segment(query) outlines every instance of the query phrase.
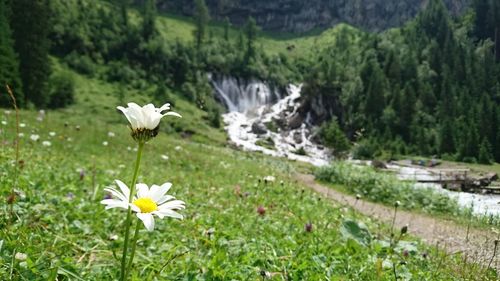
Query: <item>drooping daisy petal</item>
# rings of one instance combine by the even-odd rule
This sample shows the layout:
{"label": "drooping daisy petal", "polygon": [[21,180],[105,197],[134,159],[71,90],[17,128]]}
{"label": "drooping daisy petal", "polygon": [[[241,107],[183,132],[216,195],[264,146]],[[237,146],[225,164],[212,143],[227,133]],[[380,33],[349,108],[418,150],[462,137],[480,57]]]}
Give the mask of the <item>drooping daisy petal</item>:
{"label": "drooping daisy petal", "polygon": [[154,219],[152,214],[150,213],[137,213],[137,217],[142,221],[145,227],[148,231],[153,231],[154,229]]}
{"label": "drooping daisy petal", "polygon": [[175,116],[181,118],[183,117],[179,114],[175,112],[171,111],[169,112],[168,112],[162,115],[165,116]]}

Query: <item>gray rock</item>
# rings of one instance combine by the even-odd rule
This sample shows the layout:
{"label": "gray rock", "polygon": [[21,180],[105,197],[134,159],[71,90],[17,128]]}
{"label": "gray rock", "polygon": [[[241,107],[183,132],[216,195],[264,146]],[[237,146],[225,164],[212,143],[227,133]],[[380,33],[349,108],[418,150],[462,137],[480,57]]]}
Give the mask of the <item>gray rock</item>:
{"label": "gray rock", "polygon": [[267,129],[265,125],[263,123],[259,122],[254,122],[251,127],[252,131],[252,133],[260,135],[266,134],[267,133]]}
{"label": "gray rock", "polygon": [[294,132],[293,135],[293,139],[296,144],[301,144],[303,141],[301,132]]}
{"label": "gray rock", "polygon": [[295,114],[295,115],[288,119],[288,127],[291,129],[296,129],[300,127],[302,125],[303,121],[303,117],[299,114]]}
{"label": "gray rock", "polygon": [[[232,24],[242,26],[250,15],[256,19],[258,25],[265,30],[274,31],[283,31],[301,33],[317,28],[327,28],[342,22],[371,31],[378,31],[401,25],[412,18],[423,9],[429,0],[301,0],[255,0],[251,1],[231,0],[206,0],[213,20],[222,20],[227,16]],[[156,0],[159,10],[191,16],[194,12],[194,0]],[[453,15],[460,14],[466,10],[472,0],[444,0],[445,4]],[[146,0],[135,0],[137,4],[141,4]]]}

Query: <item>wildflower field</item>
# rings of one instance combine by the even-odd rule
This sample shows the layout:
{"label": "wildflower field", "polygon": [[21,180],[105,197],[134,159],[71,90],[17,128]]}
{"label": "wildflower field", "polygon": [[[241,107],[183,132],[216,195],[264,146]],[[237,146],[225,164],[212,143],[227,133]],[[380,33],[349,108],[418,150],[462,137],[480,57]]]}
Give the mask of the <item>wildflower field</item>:
{"label": "wildflower field", "polygon": [[[292,177],[298,168],[297,164],[280,159],[242,152],[227,148],[221,143],[199,142],[183,138],[160,129],[158,136],[145,143],[137,181],[148,185],[172,183],[168,194],[184,201],[186,209],[176,211],[183,216],[182,220],[168,218],[156,219],[154,230],[149,231],[140,225],[135,256],[128,275],[129,280],[393,280],[397,277],[402,280],[495,280],[496,272],[471,264],[463,264],[458,256],[448,256],[432,247],[428,247],[411,237],[411,230],[391,230],[391,226],[383,225],[327,200],[295,182]],[[76,116],[69,111],[38,113],[34,111],[21,111],[19,131],[19,156],[16,164],[16,121],[14,112],[2,113],[0,174],[2,202],[0,225],[0,280],[117,280],[121,277],[120,270],[127,210],[118,208],[106,210],[101,200],[114,198],[107,188],[117,188],[116,178],[129,185],[133,179],[137,147],[125,118],[119,111],[110,110],[115,122],[104,121],[92,114]],[[162,121],[165,126],[176,117],[167,117]]]}

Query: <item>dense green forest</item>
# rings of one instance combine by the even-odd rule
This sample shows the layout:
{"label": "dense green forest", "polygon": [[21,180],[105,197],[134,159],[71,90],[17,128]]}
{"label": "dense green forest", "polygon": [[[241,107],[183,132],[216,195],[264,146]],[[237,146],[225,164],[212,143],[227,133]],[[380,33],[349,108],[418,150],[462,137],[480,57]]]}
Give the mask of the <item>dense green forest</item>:
{"label": "dense green forest", "polygon": [[[475,1],[472,11],[458,19],[451,19],[441,0],[433,0],[418,17],[401,28],[378,34],[352,34],[345,32],[340,35],[335,44],[313,59],[310,67],[311,73],[305,77],[306,85],[304,91],[310,100],[321,98],[325,106],[330,108],[338,124],[350,139],[357,142],[354,148],[354,157],[367,158],[375,155],[389,157],[396,154],[435,155],[454,160],[488,163],[494,160],[500,161],[500,69],[498,63],[500,56],[498,31],[500,27],[500,6],[497,1]],[[317,118],[329,119],[333,116],[317,116]]]}
{"label": "dense green forest", "polygon": [[[476,0],[470,10],[459,18],[451,18],[441,0],[431,0],[425,10],[404,26],[379,33],[371,33],[351,28],[343,28],[333,43],[316,52],[297,57],[288,56],[285,49],[282,54],[270,55],[256,40],[260,32],[254,20],[249,18],[244,26],[235,27],[227,20],[219,24],[225,29],[222,35],[212,33],[208,9],[203,0],[195,1],[193,41],[188,43],[179,40],[169,41],[162,37],[155,22],[158,15],[154,0],[144,1],[144,5],[134,6],[126,0],[101,1],[85,0],[0,0],[0,82],[11,84],[20,104],[25,107],[52,108],[63,107],[73,103],[74,95],[71,73],[52,73],[50,56],[57,57],[78,73],[140,89],[146,84],[157,85],[156,91],[147,94],[158,101],[167,99],[172,93],[188,99],[210,114],[209,123],[219,127],[221,108],[215,101],[206,73],[218,73],[247,78],[259,78],[276,87],[284,87],[291,82],[304,82],[304,110],[314,113],[313,102],[320,99],[327,114],[315,114],[317,124],[325,123],[323,137],[325,144],[341,144],[342,149],[350,149],[349,141],[356,144],[351,148],[355,157],[391,157],[398,154],[435,155],[448,159],[486,163],[500,160],[500,18],[500,4],[494,0]],[[8,96],[1,94],[0,106],[10,107]],[[237,36],[228,31],[238,29]]]}

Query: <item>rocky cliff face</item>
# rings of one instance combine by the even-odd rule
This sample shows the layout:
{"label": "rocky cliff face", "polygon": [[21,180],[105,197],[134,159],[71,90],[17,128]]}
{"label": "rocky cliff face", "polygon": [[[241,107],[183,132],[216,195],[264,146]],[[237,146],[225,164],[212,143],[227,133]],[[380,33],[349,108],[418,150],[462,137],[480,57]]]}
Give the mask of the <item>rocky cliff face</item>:
{"label": "rocky cliff face", "polygon": [[[205,0],[210,10],[212,18],[221,20],[227,16],[234,25],[242,25],[250,15],[254,17],[261,28],[271,31],[284,31],[300,33],[310,31],[316,28],[327,28],[341,22],[347,23],[357,27],[372,31],[378,31],[397,26],[414,17],[419,11],[423,9],[429,0]],[[158,10],[179,13],[185,15],[192,15],[195,0],[157,0]],[[452,15],[458,15],[466,9],[471,0],[444,0]],[[136,0],[140,3],[145,0]]]}

